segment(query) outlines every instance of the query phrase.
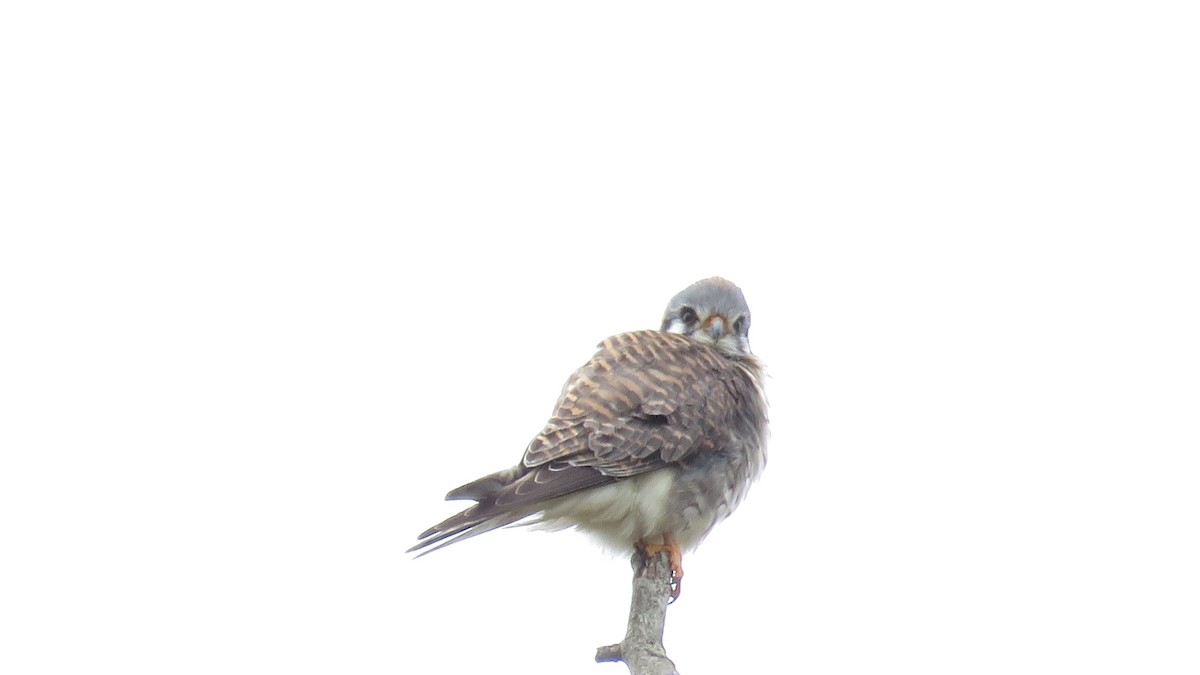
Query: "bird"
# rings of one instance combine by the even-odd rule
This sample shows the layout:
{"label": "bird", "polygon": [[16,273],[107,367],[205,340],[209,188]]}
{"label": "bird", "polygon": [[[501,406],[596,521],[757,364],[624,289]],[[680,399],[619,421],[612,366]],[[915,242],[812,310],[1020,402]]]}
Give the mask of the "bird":
{"label": "bird", "polygon": [[486,532],[515,524],[553,530],[574,528],[592,535],[608,550],[633,552],[634,547],[651,556],[666,551],[671,565],[671,598],[678,599],[683,577],[682,559],[740,504],[767,463],[768,420],[763,365],[749,348],[751,314],[741,288],[721,277],[711,277],[690,285],[669,300],[659,329],[627,332],[602,340],[595,355],[567,379],[549,421],[529,443],[517,465],[486,475],[448,492],[446,500],[470,500],[476,503],[422,532],[408,552],[420,556]]}

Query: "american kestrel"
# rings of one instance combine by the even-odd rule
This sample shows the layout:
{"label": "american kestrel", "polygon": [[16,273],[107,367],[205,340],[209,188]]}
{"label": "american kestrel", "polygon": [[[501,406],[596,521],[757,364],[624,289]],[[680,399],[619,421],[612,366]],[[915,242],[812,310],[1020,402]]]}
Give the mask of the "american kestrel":
{"label": "american kestrel", "polygon": [[651,554],[667,550],[672,562],[674,596],[678,596],[683,551],[693,550],[713,528],[736,508],[766,464],[767,406],[762,387],[762,365],[749,349],[750,312],[740,288],[716,276],[692,284],[669,301],[660,329],[619,334],[602,341],[596,354],[569,378],[548,423],[528,446],[518,465],[483,477],[448,492],[447,500],[473,500],[477,503],[423,532],[409,552],[425,549],[422,554],[517,521],[550,529],[576,528],[598,537],[609,548],[632,551],[634,545]]}

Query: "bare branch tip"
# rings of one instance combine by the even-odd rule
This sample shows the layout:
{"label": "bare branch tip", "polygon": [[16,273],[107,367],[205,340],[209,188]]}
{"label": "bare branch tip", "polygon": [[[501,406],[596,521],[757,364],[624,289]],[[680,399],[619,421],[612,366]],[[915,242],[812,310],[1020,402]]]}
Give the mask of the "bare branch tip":
{"label": "bare branch tip", "polygon": [[595,659],[596,663],[615,662],[619,662],[623,661],[623,656],[622,647],[619,643],[598,648]]}

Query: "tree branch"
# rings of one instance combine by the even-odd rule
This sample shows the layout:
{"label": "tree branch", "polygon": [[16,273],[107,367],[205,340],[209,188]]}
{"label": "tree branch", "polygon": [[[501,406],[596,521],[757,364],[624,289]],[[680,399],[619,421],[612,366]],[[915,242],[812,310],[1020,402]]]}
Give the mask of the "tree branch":
{"label": "tree branch", "polygon": [[668,555],[664,552],[649,556],[636,547],[630,563],[633,569],[632,596],[626,636],[620,643],[598,648],[596,656],[596,662],[624,662],[632,675],[678,675],[674,664],[667,656],[662,642],[667,607],[671,599],[671,587],[672,571]]}

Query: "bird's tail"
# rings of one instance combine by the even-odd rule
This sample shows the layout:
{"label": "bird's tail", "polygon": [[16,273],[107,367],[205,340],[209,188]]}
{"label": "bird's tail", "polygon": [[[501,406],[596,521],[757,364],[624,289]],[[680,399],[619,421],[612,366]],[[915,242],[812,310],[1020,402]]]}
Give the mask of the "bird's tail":
{"label": "bird's tail", "polygon": [[450,491],[446,496],[447,500],[469,499],[479,502],[418,535],[419,542],[405,552],[421,551],[417,558],[454,543],[512,524],[533,513],[536,509],[528,508],[510,509],[498,507],[495,497],[523,473],[519,466],[489,475]]}
{"label": "bird's tail", "polygon": [[516,522],[529,514],[520,512],[514,513],[507,512],[489,516],[472,516],[471,512],[477,509],[476,505],[419,534],[418,543],[407,550],[409,553],[421,551],[416,557],[421,557],[449,545]]}

